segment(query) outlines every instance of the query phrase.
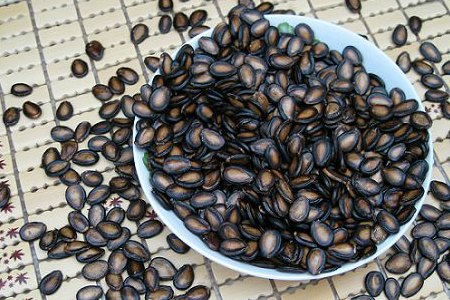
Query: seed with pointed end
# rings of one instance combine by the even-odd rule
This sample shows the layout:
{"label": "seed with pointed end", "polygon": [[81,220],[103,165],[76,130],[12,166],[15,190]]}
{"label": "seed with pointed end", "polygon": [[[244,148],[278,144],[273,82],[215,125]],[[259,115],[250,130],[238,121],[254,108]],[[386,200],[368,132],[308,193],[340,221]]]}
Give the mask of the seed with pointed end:
{"label": "seed with pointed end", "polygon": [[63,275],[61,271],[57,270],[48,274],[44,277],[42,278],[40,283],[39,284],[39,289],[43,295],[50,295],[55,293],[60,287],[62,283],[63,277]]}
{"label": "seed with pointed end", "polygon": [[131,41],[135,44],[139,44],[143,42],[149,35],[149,30],[147,26],[147,25],[140,23],[134,26],[131,31]]}
{"label": "seed with pointed end", "polygon": [[62,101],[59,105],[56,111],[56,116],[59,120],[64,121],[68,120],[69,119],[73,116],[73,112],[74,112],[71,102],[67,101]]}
{"label": "seed with pointed end", "polygon": [[366,275],[365,282],[365,286],[366,290],[371,296],[375,297],[381,294],[381,293],[384,289],[385,285],[385,281],[383,276],[381,272],[375,271],[371,271]]}
{"label": "seed with pointed end", "polygon": [[411,16],[408,20],[408,25],[412,32],[416,35],[419,33],[422,27],[422,20],[420,17],[416,16]]}
{"label": "seed with pointed end", "polygon": [[422,287],[424,283],[424,280],[422,276],[418,273],[415,272],[410,274],[403,280],[401,287],[401,295],[407,298],[411,297],[417,293]]}

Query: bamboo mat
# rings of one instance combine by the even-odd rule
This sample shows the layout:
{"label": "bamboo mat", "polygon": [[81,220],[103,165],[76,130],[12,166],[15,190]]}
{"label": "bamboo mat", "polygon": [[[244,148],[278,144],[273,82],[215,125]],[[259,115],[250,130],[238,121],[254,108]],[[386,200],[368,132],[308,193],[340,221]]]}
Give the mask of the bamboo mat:
{"label": "bamboo mat", "polygon": [[[52,144],[49,132],[56,123],[74,128],[82,119],[94,123],[100,120],[96,110],[102,104],[90,94],[90,88],[97,83],[106,83],[119,66],[129,66],[140,73],[140,81],[134,87],[127,86],[126,94],[134,94],[152,75],[142,64],[143,57],[173,50],[188,38],[186,33],[182,34],[172,31],[164,36],[158,34],[157,0],[30,0],[26,1],[0,0],[0,93],[1,113],[9,106],[20,107],[26,99],[38,103],[44,112],[38,120],[30,120],[23,117],[17,125],[7,129],[0,123],[0,185],[9,185],[13,195],[9,204],[0,211],[0,299],[34,300],[39,299],[74,299],[79,288],[90,283],[80,275],[81,266],[73,257],[61,261],[49,260],[36,244],[21,242],[18,233],[19,228],[27,221],[44,221],[49,229],[66,225],[66,217],[70,209],[65,203],[64,196],[65,186],[46,176],[39,166],[42,152]],[[365,35],[394,60],[401,51],[408,51],[413,59],[419,56],[418,47],[422,40],[431,40],[443,53],[442,63],[450,59],[450,0],[429,1],[419,0],[363,0],[361,14],[352,14],[346,8],[343,0],[276,0],[276,9],[292,9],[298,14],[320,19],[339,24],[357,33]],[[180,255],[168,250],[166,235],[170,232],[166,229],[158,237],[148,240],[147,245],[154,256],[166,256],[178,267],[185,263],[194,264],[196,278],[194,283],[212,287],[211,299],[226,300],[257,299],[297,300],[304,299],[349,299],[364,292],[363,278],[370,270],[381,270],[386,276],[394,276],[382,268],[385,256],[366,266],[344,275],[309,283],[266,280],[237,273],[208,260],[193,251]],[[434,120],[432,131],[436,163],[433,169],[433,179],[449,182],[450,170],[450,120],[443,119],[439,108],[431,103],[423,102]],[[235,2],[230,0],[190,0],[185,2],[175,1],[174,11],[183,11],[188,15],[194,10],[200,8],[207,10],[209,27],[220,22]],[[106,48],[104,58],[90,66],[89,74],[80,80],[70,75],[70,65],[75,56],[89,61],[83,50],[86,41],[99,40]],[[406,46],[394,49],[390,40],[392,29],[399,23],[405,24],[411,15],[417,15],[425,21],[418,38],[410,34]],[[442,283],[436,273],[427,279],[423,289],[411,299],[450,299],[449,285]],[[45,298],[37,288],[39,279],[55,269],[61,270],[66,278],[58,293]],[[130,28],[137,23],[146,23],[150,29],[150,37],[137,47],[128,41]],[[76,115],[69,120],[62,122],[54,119],[56,108],[63,99],[73,104]],[[11,85],[17,82],[24,82],[35,85],[33,93],[24,99],[9,95]],[[108,181],[114,173],[106,160],[102,159],[96,166]],[[408,76],[421,97],[426,92],[417,75],[410,71]],[[125,206],[128,202],[113,194],[106,203],[107,207]],[[127,225],[134,234],[137,224],[128,221]],[[151,209],[147,212],[146,219],[157,217]],[[450,76],[444,76],[447,90],[450,84]],[[430,194],[426,202],[437,205]],[[97,283],[108,290],[103,280]],[[441,71],[441,64],[436,64],[437,70]]]}

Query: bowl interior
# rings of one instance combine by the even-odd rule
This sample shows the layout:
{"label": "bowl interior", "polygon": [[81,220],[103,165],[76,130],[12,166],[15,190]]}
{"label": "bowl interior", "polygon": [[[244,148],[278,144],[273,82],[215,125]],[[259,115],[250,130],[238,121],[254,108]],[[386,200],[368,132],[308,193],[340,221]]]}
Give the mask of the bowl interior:
{"label": "bowl interior", "polygon": [[[208,248],[198,237],[186,229],[182,221],[171,211],[165,210],[153,196],[151,192],[150,175],[143,162],[144,151],[133,145],[136,170],[143,190],[147,199],[160,218],[169,228],[175,234],[196,251],[210,259],[224,266],[239,272],[259,277],[283,280],[310,280],[323,278],[347,272],[371,261],[391,247],[405,232],[412,223],[420,210],[429,187],[433,162],[432,140],[430,135],[429,147],[430,151],[426,159],[430,167],[423,185],[425,191],[424,196],[415,205],[417,210],[413,218],[406,224],[402,226],[397,234],[389,236],[384,242],[379,245],[377,251],[372,255],[356,262],[345,264],[336,270],[316,275],[312,275],[308,273],[292,273],[258,267],[242,262],[234,260]],[[298,23],[306,23],[314,30],[316,38],[328,44],[330,49],[341,51],[348,45],[352,45],[359,49],[363,57],[363,63],[367,71],[377,74],[385,81],[387,90],[398,87],[404,91],[407,98],[419,100],[419,110],[424,110],[420,99],[405,75],[390,58],[368,41],[356,34],[341,27],[322,21],[305,17],[288,15],[265,15],[272,25],[276,26],[281,23],[286,22],[295,27]],[[211,29],[188,41],[194,48],[198,47],[198,39],[202,36],[211,36]],[[176,54],[179,48],[172,54],[173,58]],[[133,130],[133,138],[136,134],[136,130]]]}

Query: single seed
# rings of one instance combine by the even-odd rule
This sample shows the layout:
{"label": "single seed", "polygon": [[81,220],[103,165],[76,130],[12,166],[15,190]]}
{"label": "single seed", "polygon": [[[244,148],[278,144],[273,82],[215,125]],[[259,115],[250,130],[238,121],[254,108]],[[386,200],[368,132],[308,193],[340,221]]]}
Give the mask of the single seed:
{"label": "single seed", "polygon": [[10,92],[15,96],[20,97],[24,97],[30,95],[32,92],[32,87],[25,83],[16,83],[12,85],[11,88]]}
{"label": "single seed", "polygon": [[62,283],[63,279],[63,275],[61,271],[57,270],[48,274],[42,278],[40,283],[39,284],[39,289],[43,295],[50,295],[55,293],[60,287]]}
{"label": "single seed", "polygon": [[18,123],[20,119],[20,111],[18,108],[14,107],[9,107],[11,108],[6,109],[3,114],[3,121],[6,127],[7,126],[12,126]]}
{"label": "single seed", "polygon": [[174,29],[179,32],[183,32],[186,31],[189,25],[189,20],[187,16],[187,15],[182,12],[177,12],[176,14],[175,12],[173,23]]}
{"label": "single seed", "polygon": [[92,59],[96,61],[102,60],[104,52],[105,49],[102,44],[98,41],[94,40],[86,44],[85,49],[86,54]]}
{"label": "single seed", "polygon": [[345,2],[347,7],[350,11],[354,13],[358,13],[361,9],[361,1],[359,0],[346,0]]}
{"label": "single seed", "polygon": [[23,107],[22,108],[23,112],[26,117],[31,119],[35,119],[39,118],[42,114],[42,111],[39,105],[30,101],[27,101],[23,103]]}
{"label": "single seed", "polygon": [[68,120],[69,119],[73,116],[73,112],[74,112],[71,102],[67,101],[62,101],[59,105],[56,111],[56,116],[59,120],[64,121]]}
{"label": "single seed", "polygon": [[408,20],[408,25],[411,31],[416,35],[419,33],[422,27],[422,21],[420,17],[416,16],[411,16]]}
{"label": "single seed", "polygon": [[72,62],[71,67],[71,71],[74,76],[78,78],[80,78],[84,77],[88,74],[89,70],[89,68],[87,64],[84,60],[80,59],[76,59]]}
{"label": "single seed", "polygon": [[392,40],[395,45],[400,46],[406,45],[405,44],[406,42],[408,37],[407,32],[407,30],[405,26],[401,24],[400,24],[395,27],[395,28],[392,35]]}
{"label": "single seed", "polygon": [[147,39],[149,35],[149,30],[147,26],[147,25],[140,23],[134,26],[131,31],[131,40],[134,44],[138,44],[142,43],[145,39]]}
{"label": "single seed", "polygon": [[159,21],[159,25],[158,25],[160,33],[162,34],[166,34],[167,33],[171,30],[172,24],[172,18],[168,15],[162,15]]}
{"label": "single seed", "polygon": [[424,42],[420,45],[419,49],[420,53],[421,53],[425,60],[427,60],[431,62],[438,63],[442,60],[442,56],[440,52],[433,43],[429,42]]}

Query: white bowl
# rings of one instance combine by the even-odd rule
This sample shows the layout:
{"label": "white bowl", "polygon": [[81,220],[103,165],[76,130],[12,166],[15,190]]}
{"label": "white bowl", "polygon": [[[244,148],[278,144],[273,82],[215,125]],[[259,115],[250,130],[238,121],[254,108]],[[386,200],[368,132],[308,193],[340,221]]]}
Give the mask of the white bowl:
{"label": "white bowl", "polygon": [[[352,263],[347,263],[333,271],[314,275],[307,273],[298,273],[286,272],[254,266],[248,263],[234,260],[208,248],[200,238],[187,230],[182,221],[171,211],[165,210],[151,192],[150,175],[143,162],[144,151],[133,145],[134,159],[137,173],[143,190],[147,199],[162,221],[166,224],[169,229],[193,249],[213,261],[238,272],[260,277],[272,279],[305,281],[323,278],[343,273],[354,269],[368,263],[373,260],[395,244],[413,222],[421,208],[429,187],[433,162],[433,149],[430,134],[429,153],[426,159],[429,165],[429,171],[423,185],[425,192],[423,197],[415,205],[417,210],[413,218],[406,224],[402,226],[397,234],[389,236],[384,242],[377,246],[377,250],[373,255]],[[301,16],[285,15],[265,15],[272,25],[277,26],[281,23],[286,22],[295,27],[298,23],[306,23],[314,30],[316,38],[328,44],[329,48],[341,51],[348,45],[352,45],[359,49],[363,56],[363,64],[367,71],[374,73],[381,77],[385,82],[387,90],[396,87],[401,88],[405,93],[407,98],[420,99],[410,82],[404,74],[391,59],[369,41],[348,30],[330,23]],[[206,31],[187,42],[197,49],[199,38],[203,36],[211,36],[213,29]],[[423,104],[419,101],[419,110],[424,111]],[[173,58],[180,48],[172,54]],[[133,133],[135,139],[136,130]],[[134,121],[137,122],[139,118]]]}

